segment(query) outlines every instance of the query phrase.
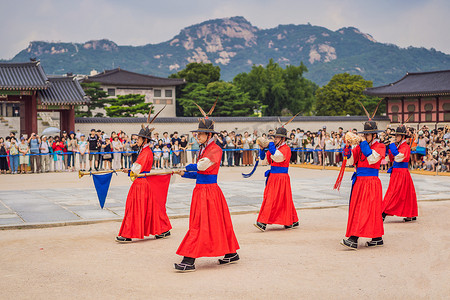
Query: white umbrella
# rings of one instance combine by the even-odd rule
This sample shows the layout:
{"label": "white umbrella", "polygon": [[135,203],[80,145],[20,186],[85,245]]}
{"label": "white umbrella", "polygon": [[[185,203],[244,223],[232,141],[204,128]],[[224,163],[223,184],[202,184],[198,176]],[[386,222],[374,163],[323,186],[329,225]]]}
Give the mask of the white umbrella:
{"label": "white umbrella", "polygon": [[60,130],[59,128],[53,127],[48,127],[43,130],[42,135],[46,135],[59,134]]}

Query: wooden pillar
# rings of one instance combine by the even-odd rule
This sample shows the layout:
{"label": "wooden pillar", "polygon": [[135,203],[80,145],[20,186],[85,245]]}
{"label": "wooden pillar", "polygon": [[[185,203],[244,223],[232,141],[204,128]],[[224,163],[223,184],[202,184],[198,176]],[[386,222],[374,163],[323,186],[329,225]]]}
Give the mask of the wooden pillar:
{"label": "wooden pillar", "polygon": [[439,104],[440,100],[438,95],[436,98],[436,123],[435,128],[437,129],[438,124],[440,120],[439,121],[440,109],[440,102]]}
{"label": "wooden pillar", "polygon": [[402,108],[401,113],[402,119],[401,117],[402,121],[399,123],[403,124],[405,120],[404,111],[404,97],[402,97],[401,100],[401,104]]}
{"label": "wooden pillar", "polygon": [[31,98],[29,113],[30,111],[30,118],[29,123],[30,121],[29,127],[30,125],[28,134],[30,137],[31,133],[37,133],[38,128],[37,127],[37,93],[35,90]]}
{"label": "wooden pillar", "polygon": [[421,104],[422,104],[421,102],[422,98],[420,97],[418,97],[418,106],[419,104],[418,110],[419,114],[418,119],[418,126],[417,126],[419,129],[419,126],[422,120],[422,113]]}
{"label": "wooden pillar", "polygon": [[67,132],[74,131],[75,133],[75,111],[74,106],[71,106],[71,108],[67,113],[67,124],[68,128]]}

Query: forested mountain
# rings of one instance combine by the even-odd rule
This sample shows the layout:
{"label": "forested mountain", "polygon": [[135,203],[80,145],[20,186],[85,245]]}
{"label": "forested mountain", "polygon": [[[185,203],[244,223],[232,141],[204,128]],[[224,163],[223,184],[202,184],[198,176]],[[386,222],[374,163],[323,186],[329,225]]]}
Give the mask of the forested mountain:
{"label": "forested mountain", "polygon": [[409,47],[401,49],[395,45],[376,42],[369,34],[362,33],[356,28],[348,27],[333,31],[323,27],[308,25],[283,25],[270,29],[259,29],[242,17],[229,18],[210,20],[182,29],[178,35],[165,42],[140,46],[120,46],[110,40],[97,40],[84,43],[58,43],[39,41],[30,42],[29,46],[14,57],[11,61],[27,61],[31,58],[40,59],[47,74],[63,74],[69,72],[79,74],[88,74],[93,69],[101,71],[118,67],[131,71],[165,77],[182,69],[190,62],[207,62],[220,66],[223,80],[231,81],[238,73],[250,71],[253,64],[266,65],[271,58],[282,67],[290,64],[298,66],[302,61],[309,71],[304,76],[320,85],[326,84],[334,74],[345,72],[361,75],[368,80],[372,80],[376,86],[398,80],[408,72],[427,71],[443,69],[450,69],[450,55],[431,49]]}

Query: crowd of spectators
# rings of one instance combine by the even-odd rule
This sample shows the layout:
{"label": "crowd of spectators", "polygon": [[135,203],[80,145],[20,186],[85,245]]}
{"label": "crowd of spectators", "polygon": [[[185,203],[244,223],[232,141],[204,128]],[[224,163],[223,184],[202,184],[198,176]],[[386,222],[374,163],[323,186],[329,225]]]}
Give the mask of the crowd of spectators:
{"label": "crowd of spectators", "polygon": [[[10,173],[14,174],[31,172],[35,173],[73,171],[114,170],[130,168],[133,162],[136,161],[139,149],[136,143],[137,139],[135,135],[128,136],[124,131],[112,132],[108,135],[104,131],[92,129],[87,136],[79,131],[69,133],[62,131],[60,135],[52,136],[40,136],[34,133],[29,138],[25,135],[18,137],[13,133],[4,139],[0,137],[0,170],[2,174]],[[342,149],[345,145],[344,139],[345,131],[341,126],[337,131],[328,132],[326,126],[316,131],[305,131],[299,128],[289,131],[290,138],[287,142],[292,151],[291,164],[308,164],[324,166],[340,166],[342,162]],[[409,141],[412,151],[410,163],[410,168],[446,172],[450,172],[450,126],[430,130],[426,125],[419,129],[408,128],[410,135]],[[183,168],[187,163],[196,161],[199,148],[195,132],[191,136],[179,135],[178,132],[169,133],[165,132],[161,135],[157,132],[153,132],[153,138],[150,145],[154,154],[154,169]],[[256,139],[261,136],[256,130],[251,133],[246,131],[242,133],[222,131],[215,135],[216,143],[224,150],[221,165],[230,167],[239,166],[253,166],[259,150]],[[395,128],[388,127],[386,131],[379,134],[379,141],[388,145],[391,135],[395,133]],[[390,165],[389,160],[382,160],[382,170],[387,170]],[[265,137],[275,132],[270,131],[261,135]],[[354,133],[358,132],[353,128]]]}

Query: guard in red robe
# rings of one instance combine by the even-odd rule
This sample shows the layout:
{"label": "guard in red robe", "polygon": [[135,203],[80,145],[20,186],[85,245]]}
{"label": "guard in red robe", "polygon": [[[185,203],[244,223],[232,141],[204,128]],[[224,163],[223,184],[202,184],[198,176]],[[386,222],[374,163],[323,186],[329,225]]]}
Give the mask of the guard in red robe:
{"label": "guard in red robe", "polygon": [[[196,185],[193,191],[190,213],[189,226],[189,230],[177,250],[177,254],[183,256],[183,260],[179,263],[174,264],[176,270],[182,272],[195,271],[195,259],[201,257],[215,257],[224,255],[223,259],[219,259],[219,264],[227,264],[237,262],[239,259],[237,252],[239,245],[234,232],[230,214],[226,200],[220,188],[217,184],[217,176],[220,166],[222,155],[222,150],[214,141],[214,124],[205,113],[205,118],[200,121],[198,130],[192,131],[197,133],[197,137],[200,147],[197,164],[191,164],[186,166],[186,172],[182,171],[178,172],[182,177],[196,179]],[[213,113],[211,108],[209,114]]]}
{"label": "guard in red robe", "polygon": [[395,142],[391,141],[389,148],[389,160],[393,162],[393,166],[388,171],[391,175],[388,189],[383,200],[383,221],[387,215],[404,217],[404,222],[415,221],[418,215],[417,197],[412,179],[408,169],[408,161],[409,163],[411,149],[407,142],[407,132],[406,127],[403,125],[396,129],[396,133]]}
{"label": "guard in red robe", "polygon": [[355,165],[356,171],[352,177],[353,183],[350,198],[348,219],[346,237],[341,244],[353,250],[357,249],[359,237],[371,238],[373,239],[365,244],[370,247],[383,245],[382,235],[384,234],[382,215],[382,186],[378,174],[381,161],[385,156],[385,145],[378,142],[376,133],[380,132],[377,128],[376,122],[369,121],[364,124],[364,131],[360,132],[365,135],[360,144],[350,151],[348,144],[344,151],[344,155],[347,156],[349,165]]}
{"label": "guard in red robe", "polygon": [[[145,236],[154,235],[156,239],[164,238],[170,235],[171,224],[166,212],[166,198],[158,197],[158,193],[155,192],[149,177],[139,177],[134,180],[131,186],[127,197],[124,216],[119,234],[116,238],[116,242],[123,243],[132,242],[132,238],[143,239]],[[131,168],[131,172],[136,174],[145,173],[150,173],[153,162],[153,153],[149,146],[151,138],[151,133],[154,128],[143,127],[137,135],[138,139],[137,143],[141,150],[137,159]],[[153,119],[150,124],[154,121],[159,112]]]}
{"label": "guard in red robe", "polygon": [[267,178],[263,202],[255,226],[262,231],[265,231],[268,224],[275,224],[284,225],[285,229],[299,226],[298,217],[293,201],[291,188],[290,177],[288,173],[289,164],[291,155],[291,151],[289,147],[286,143],[287,138],[287,130],[283,127],[277,129],[273,136],[275,140],[270,142],[267,153],[260,149],[260,159],[263,160],[267,154],[267,160],[271,167],[265,174]]}

